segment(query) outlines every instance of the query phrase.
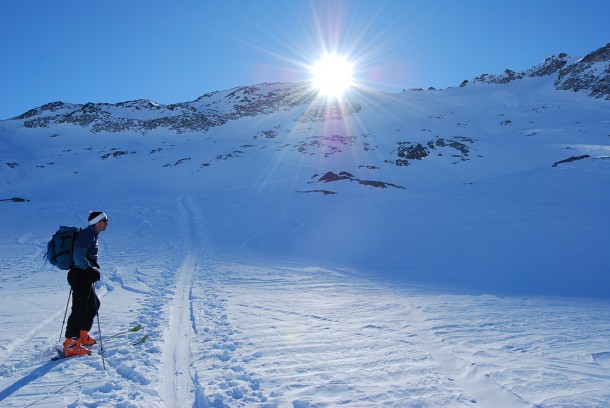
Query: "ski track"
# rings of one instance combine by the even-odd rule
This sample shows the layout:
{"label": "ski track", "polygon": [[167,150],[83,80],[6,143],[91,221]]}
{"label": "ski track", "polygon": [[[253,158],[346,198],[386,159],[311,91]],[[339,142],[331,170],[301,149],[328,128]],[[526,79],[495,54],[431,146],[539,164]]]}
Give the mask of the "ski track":
{"label": "ski track", "polygon": [[175,290],[174,296],[169,307],[169,323],[164,333],[164,344],[160,370],[161,376],[161,388],[163,404],[168,407],[174,407],[192,406],[194,395],[194,377],[191,373],[190,366],[191,351],[190,346],[194,339],[194,334],[190,301],[194,274],[197,267],[198,255],[197,242],[199,242],[196,225],[192,215],[193,210],[187,205],[187,199],[181,198],[182,224],[187,232],[186,242],[187,252],[184,262],[177,274],[178,279]]}

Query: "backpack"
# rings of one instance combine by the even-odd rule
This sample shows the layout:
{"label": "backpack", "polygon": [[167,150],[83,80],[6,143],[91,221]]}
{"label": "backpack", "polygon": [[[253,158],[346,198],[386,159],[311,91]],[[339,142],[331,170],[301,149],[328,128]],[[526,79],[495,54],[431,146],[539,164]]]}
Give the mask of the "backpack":
{"label": "backpack", "polygon": [[69,270],[74,263],[73,256],[74,243],[75,243],[77,236],[81,229],[74,227],[60,226],[47,245],[47,252],[43,257],[51,264],[62,270]]}

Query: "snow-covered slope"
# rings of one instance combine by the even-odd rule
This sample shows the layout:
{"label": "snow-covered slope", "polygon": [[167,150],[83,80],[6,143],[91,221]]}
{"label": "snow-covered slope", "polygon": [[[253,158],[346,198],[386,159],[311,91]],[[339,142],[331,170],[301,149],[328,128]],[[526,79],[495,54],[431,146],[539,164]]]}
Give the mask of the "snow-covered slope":
{"label": "snow-covered slope", "polygon": [[[610,106],[604,95],[555,89],[570,75],[565,68],[593,60],[556,56],[505,82],[502,75],[482,76],[458,88],[386,94],[355,88],[339,103],[320,99],[304,84],[263,84],[207,94],[194,101],[167,106],[141,100],[116,104],[48,104],[0,124],[0,326],[0,403],[4,406],[480,406],[606,406],[610,400],[608,312],[610,244]],[[68,289],[64,275],[41,262],[47,240],[59,225],[84,225],[88,210],[99,209],[110,214],[110,227],[101,237],[102,279],[97,288],[102,301],[101,324],[107,336],[141,323],[144,331],[108,341],[104,374],[99,356],[49,363],[50,347],[58,340]],[[594,69],[607,73],[608,61],[602,59]],[[144,345],[131,345],[147,334]]]}
{"label": "snow-covered slope", "polygon": [[[553,75],[524,78],[504,84],[476,84],[440,91],[406,92],[390,95],[355,89],[340,105],[311,97],[303,85],[264,84],[210,95],[193,102],[219,114],[210,122],[221,123],[199,131],[175,131],[171,124],[151,130],[100,131],[110,122],[98,118],[86,125],[63,121],[76,116],[64,112],[46,127],[29,127],[29,121],[47,119],[48,110],[26,118],[2,122],[2,199],[21,198],[34,202],[69,197],[88,208],[92,200],[102,205],[110,197],[130,198],[155,193],[202,193],[222,228],[226,250],[241,254],[240,234],[257,233],[260,252],[370,271],[386,273],[412,280],[521,292],[605,296],[609,287],[604,271],[607,218],[608,198],[604,186],[608,176],[608,102],[576,93],[553,90]],[[118,107],[99,107],[115,120],[137,114],[142,101]],[[5,210],[27,210],[29,204],[3,205]],[[235,215],[226,205],[239,202]],[[146,123],[157,121],[149,116]]]}

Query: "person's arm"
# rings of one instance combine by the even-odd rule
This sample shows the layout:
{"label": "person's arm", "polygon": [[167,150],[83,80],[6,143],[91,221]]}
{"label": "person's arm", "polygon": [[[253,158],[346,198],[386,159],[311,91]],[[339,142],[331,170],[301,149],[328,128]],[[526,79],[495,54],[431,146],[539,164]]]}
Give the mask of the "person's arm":
{"label": "person's arm", "polygon": [[86,257],[86,254],[87,250],[82,248],[79,248],[75,247],[74,250],[74,265],[81,269],[87,269],[92,266],[89,262]]}
{"label": "person's arm", "polygon": [[90,231],[88,229],[84,229],[78,236],[74,245],[73,257],[75,266],[82,269],[87,269],[93,266],[91,262],[87,258],[87,254],[89,247],[93,244],[94,238]]}

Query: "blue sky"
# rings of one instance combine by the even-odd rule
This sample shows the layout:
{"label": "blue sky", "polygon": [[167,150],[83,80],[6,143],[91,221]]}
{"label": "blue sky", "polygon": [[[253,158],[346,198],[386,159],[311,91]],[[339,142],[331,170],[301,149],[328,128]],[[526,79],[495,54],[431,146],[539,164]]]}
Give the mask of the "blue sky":
{"label": "blue sky", "polygon": [[378,90],[395,93],[413,87],[449,87],[484,73],[498,73],[507,68],[518,70],[526,69],[551,55],[563,52],[576,56],[582,56],[610,42],[610,0],[513,0],[509,1],[469,0],[349,0],[233,1],[175,0],[108,0],[93,2],[78,0],[3,0],[0,5],[0,118],[4,120],[51,101],[81,103],[151,99],[163,104],[190,101],[207,92],[264,82],[292,82],[310,79],[308,69],[325,50],[345,55],[355,64],[355,81]]}

